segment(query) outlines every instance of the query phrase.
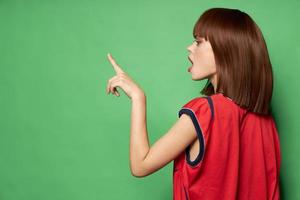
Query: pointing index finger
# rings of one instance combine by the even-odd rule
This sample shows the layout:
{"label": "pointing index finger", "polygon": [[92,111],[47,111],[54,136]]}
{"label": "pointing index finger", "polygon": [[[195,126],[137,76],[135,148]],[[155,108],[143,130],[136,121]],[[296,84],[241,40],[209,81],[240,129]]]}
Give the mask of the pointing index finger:
{"label": "pointing index finger", "polygon": [[111,55],[110,53],[107,55],[109,60],[111,63],[113,67],[116,72],[116,73],[120,73],[124,71],[120,68],[120,67],[115,61]]}

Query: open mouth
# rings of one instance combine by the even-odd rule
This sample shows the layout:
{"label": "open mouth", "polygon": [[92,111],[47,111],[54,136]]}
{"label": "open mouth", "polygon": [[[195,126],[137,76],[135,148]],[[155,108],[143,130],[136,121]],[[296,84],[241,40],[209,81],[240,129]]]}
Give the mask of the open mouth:
{"label": "open mouth", "polygon": [[[190,72],[191,72],[192,66],[190,66],[187,71]],[[189,56],[188,57],[189,60],[192,64],[193,66],[193,62]]]}

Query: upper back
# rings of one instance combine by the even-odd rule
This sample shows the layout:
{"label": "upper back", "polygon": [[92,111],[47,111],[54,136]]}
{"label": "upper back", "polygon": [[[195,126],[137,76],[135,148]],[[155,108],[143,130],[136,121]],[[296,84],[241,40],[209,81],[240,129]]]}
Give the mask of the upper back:
{"label": "upper back", "polygon": [[[179,116],[184,113],[191,115],[192,118],[197,118],[193,122],[197,132],[197,136],[200,146],[199,155],[195,161],[189,160],[189,146],[178,158],[174,160],[174,198],[178,192],[178,185],[182,185],[186,190],[189,199],[253,199],[273,199],[279,198],[279,184],[280,152],[279,139],[275,123],[272,116],[264,116],[249,112],[221,93],[218,93],[208,97],[198,97],[191,100],[182,107],[179,112]],[[189,110],[193,112],[185,112]]]}

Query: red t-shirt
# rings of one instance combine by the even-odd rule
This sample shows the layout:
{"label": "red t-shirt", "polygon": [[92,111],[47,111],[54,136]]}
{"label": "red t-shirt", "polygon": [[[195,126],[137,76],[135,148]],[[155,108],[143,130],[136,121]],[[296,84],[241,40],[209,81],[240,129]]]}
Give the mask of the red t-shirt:
{"label": "red t-shirt", "polygon": [[279,172],[281,159],[279,138],[276,126],[272,116],[263,117],[248,111],[240,107],[232,100],[221,93],[218,93],[213,95],[194,98],[184,105],[179,112],[179,118],[182,114],[186,114],[190,116],[195,127],[200,145],[199,153],[194,161],[190,160],[189,150],[190,146],[175,159],[173,164],[173,200],[233,200],[237,199],[242,200],[259,200],[280,199],[279,190]]}

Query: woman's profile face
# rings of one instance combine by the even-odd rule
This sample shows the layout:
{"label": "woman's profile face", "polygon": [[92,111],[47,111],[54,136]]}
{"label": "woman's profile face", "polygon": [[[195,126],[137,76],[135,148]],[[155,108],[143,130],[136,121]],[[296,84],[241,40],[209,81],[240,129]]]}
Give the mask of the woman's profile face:
{"label": "woman's profile face", "polygon": [[212,48],[210,42],[204,38],[201,37],[197,37],[190,46],[187,47],[187,49],[190,53],[188,57],[192,64],[192,65],[188,70],[192,75],[192,79],[195,80],[201,80],[207,78],[212,78],[213,76],[216,72],[216,68],[214,56]]}

